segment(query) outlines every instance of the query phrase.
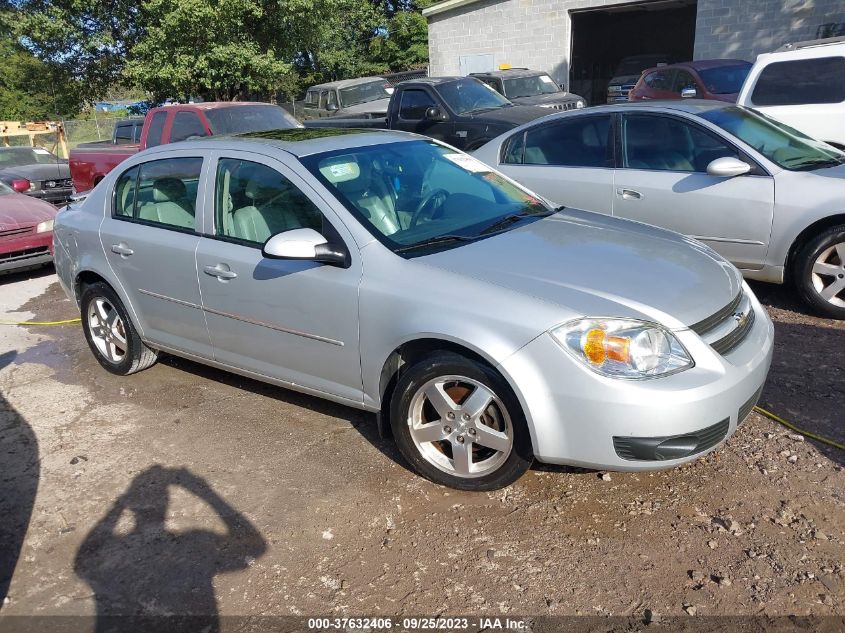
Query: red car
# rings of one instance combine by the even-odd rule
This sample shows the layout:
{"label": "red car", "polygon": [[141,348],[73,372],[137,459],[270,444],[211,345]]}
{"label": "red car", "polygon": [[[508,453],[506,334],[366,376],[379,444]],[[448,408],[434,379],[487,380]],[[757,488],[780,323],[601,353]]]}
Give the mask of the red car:
{"label": "red car", "polygon": [[34,267],[50,263],[53,258],[53,225],[56,214],[56,208],[42,200],[18,193],[0,182],[0,274],[8,271]]}
{"label": "red car", "polygon": [[629,93],[629,101],[668,99],[694,98],[736,102],[740,90],[753,64],[742,60],[717,59],[678,63],[645,70],[635,86]]}

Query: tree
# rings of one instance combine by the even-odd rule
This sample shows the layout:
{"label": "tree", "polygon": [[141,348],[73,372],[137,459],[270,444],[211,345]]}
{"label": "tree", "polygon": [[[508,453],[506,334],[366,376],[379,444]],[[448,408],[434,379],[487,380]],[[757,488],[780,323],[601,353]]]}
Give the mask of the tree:
{"label": "tree", "polygon": [[428,60],[428,44],[427,21],[416,8],[396,11],[393,16],[389,18],[385,30],[370,42],[370,57],[380,60],[391,70],[395,71],[424,66]]}

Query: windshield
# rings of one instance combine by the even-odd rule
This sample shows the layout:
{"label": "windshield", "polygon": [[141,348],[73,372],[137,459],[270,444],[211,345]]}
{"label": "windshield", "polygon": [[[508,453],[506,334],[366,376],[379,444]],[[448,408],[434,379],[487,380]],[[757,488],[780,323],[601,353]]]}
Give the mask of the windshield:
{"label": "windshield", "polygon": [[755,111],[735,106],[703,112],[702,117],[737,137],[754,148],[770,160],[783,168],[791,170],[806,170],[835,165],[845,162],[845,154],[822,142],[811,139],[800,132]]}
{"label": "windshield", "polygon": [[59,158],[47,150],[40,148],[0,148],[0,169],[11,167],[17,167],[36,164],[54,164],[60,160]]}
{"label": "windshield", "polygon": [[304,127],[295,118],[279,106],[269,104],[265,105],[236,106],[208,109],[205,114],[215,135],[248,133],[279,129]]}
{"label": "windshield", "polygon": [[436,89],[447,104],[455,113],[460,115],[479,110],[490,109],[511,106],[511,102],[489,86],[475,79],[462,79],[438,85]]}
{"label": "windshield", "polygon": [[505,95],[511,99],[533,96],[543,94],[548,94],[560,92],[560,90],[556,83],[546,74],[509,79],[504,80]]}
{"label": "windshield", "polygon": [[661,63],[668,63],[668,55],[656,55],[652,56],[641,56],[626,58],[621,61],[613,76],[639,75],[644,70],[648,68],[654,67]]}
{"label": "windshield", "polygon": [[731,94],[739,92],[752,66],[749,62],[744,64],[712,68],[698,71],[700,77],[708,91],[714,94]]}
{"label": "windshield", "polygon": [[432,141],[420,140],[377,145],[318,154],[301,159],[305,166],[328,187],[369,232],[394,252],[425,254],[485,237],[554,212],[551,208],[474,158]]}
{"label": "windshield", "polygon": [[387,84],[386,80],[382,79],[346,88],[339,89],[341,107],[346,107],[391,97],[387,90]]}

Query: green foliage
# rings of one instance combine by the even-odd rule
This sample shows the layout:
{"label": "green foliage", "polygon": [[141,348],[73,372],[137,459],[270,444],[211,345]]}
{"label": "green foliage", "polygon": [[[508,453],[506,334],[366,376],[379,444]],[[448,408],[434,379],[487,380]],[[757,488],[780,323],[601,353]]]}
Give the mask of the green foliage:
{"label": "green foliage", "polygon": [[418,11],[400,11],[388,20],[385,33],[373,39],[370,44],[370,55],[375,59],[383,60],[390,70],[395,71],[424,66],[428,60],[428,47],[427,24],[426,20]]}

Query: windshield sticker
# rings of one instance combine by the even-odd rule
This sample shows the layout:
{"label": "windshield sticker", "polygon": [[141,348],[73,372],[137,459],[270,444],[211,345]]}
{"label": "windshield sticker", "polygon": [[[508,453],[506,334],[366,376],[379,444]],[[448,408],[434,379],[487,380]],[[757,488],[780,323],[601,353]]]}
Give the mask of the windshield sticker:
{"label": "windshield sticker", "polygon": [[553,81],[550,77],[545,75],[541,75],[540,78],[541,81],[545,83],[551,84],[554,82]]}
{"label": "windshield sticker", "polygon": [[492,169],[480,161],[470,156],[462,154],[444,154],[444,157],[460,167],[474,173],[489,172]]}

